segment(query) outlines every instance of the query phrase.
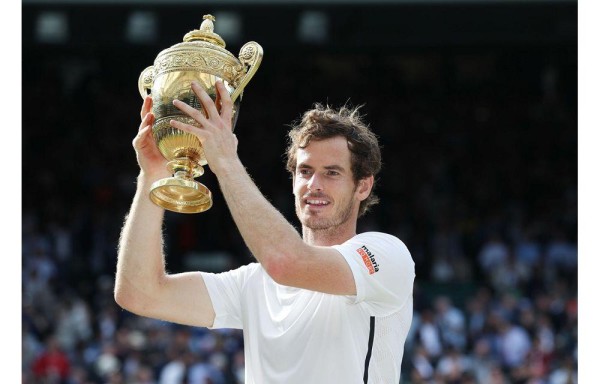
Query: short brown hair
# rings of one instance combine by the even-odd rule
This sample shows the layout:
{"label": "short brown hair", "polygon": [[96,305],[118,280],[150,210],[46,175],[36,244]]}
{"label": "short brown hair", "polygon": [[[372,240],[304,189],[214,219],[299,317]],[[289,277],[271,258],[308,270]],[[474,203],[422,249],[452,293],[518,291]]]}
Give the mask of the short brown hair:
{"label": "short brown hair", "polygon": [[[351,169],[355,182],[373,175],[374,179],[381,169],[381,152],[377,137],[363,120],[363,116],[359,112],[361,106],[355,107],[342,106],[338,110],[318,103],[313,108],[304,113],[300,121],[292,124],[288,137],[289,144],[287,150],[287,169],[291,174],[295,173],[297,160],[296,155],[297,149],[306,148],[311,140],[321,140],[339,136],[346,138],[351,155]],[[368,211],[370,207],[378,203],[380,199],[373,193],[375,182],[370,195],[360,203],[359,212],[359,217]]]}

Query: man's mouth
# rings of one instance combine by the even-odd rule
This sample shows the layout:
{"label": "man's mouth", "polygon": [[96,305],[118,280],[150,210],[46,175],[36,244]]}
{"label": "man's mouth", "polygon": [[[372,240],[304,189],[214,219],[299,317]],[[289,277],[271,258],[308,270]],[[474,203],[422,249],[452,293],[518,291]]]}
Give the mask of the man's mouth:
{"label": "man's mouth", "polygon": [[312,206],[324,206],[329,204],[329,201],[324,200],[320,199],[316,199],[312,198],[314,199],[305,199],[305,204]]}

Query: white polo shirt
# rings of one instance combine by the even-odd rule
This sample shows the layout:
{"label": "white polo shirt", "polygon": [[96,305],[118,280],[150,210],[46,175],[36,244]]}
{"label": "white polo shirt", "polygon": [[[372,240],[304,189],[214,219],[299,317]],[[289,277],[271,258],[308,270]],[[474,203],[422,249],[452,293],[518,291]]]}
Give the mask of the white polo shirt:
{"label": "white polo shirt", "polygon": [[358,235],[340,245],[334,246],[345,258],[352,270],[357,290],[356,296],[340,296],[280,285],[273,281],[258,262],[219,274],[202,273],[216,314],[213,328],[235,328],[244,330],[245,384],[335,384],[372,383],[393,384],[399,383],[404,344],[412,321],[413,307],[412,293],[415,274],[413,260],[406,246],[397,238],[391,235],[377,232],[367,232]]}

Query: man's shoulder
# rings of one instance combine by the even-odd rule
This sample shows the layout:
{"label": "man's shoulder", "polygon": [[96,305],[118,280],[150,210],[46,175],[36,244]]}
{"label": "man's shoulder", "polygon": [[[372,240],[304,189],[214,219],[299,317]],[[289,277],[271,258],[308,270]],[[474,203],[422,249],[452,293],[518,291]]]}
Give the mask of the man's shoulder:
{"label": "man's shoulder", "polygon": [[412,257],[408,248],[398,237],[391,234],[382,232],[371,231],[361,233],[353,237],[351,245],[357,248],[361,248],[366,252],[376,253],[381,254],[387,257],[391,257],[399,261],[404,260],[407,262],[413,262]]}
{"label": "man's shoulder", "polygon": [[399,241],[401,240],[396,236],[389,233],[377,231],[366,231],[368,232],[363,232],[356,235],[356,237],[363,237],[363,236],[379,238],[394,239],[395,239]]}
{"label": "man's shoulder", "polygon": [[391,234],[382,232],[374,231],[367,231],[369,232],[364,232],[356,235],[348,241],[359,242],[381,242],[388,243],[392,245],[400,246],[405,247],[404,243],[396,236]]}

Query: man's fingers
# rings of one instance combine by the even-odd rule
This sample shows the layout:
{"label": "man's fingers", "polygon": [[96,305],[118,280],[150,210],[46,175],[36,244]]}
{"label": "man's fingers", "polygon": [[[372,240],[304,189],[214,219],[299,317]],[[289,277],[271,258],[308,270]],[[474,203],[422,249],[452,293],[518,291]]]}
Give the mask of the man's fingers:
{"label": "man's fingers", "polygon": [[144,100],[140,113],[140,118],[143,120],[147,113],[148,114],[149,113],[152,107],[152,103],[153,101],[151,96],[149,95],[145,97]]}
{"label": "man's fingers", "polygon": [[151,126],[153,124],[154,120],[154,114],[150,112],[147,112],[146,114],[142,116],[142,120],[139,127],[138,131],[140,131],[147,126]]}
{"label": "man's fingers", "polygon": [[147,136],[150,135],[151,127],[147,125],[142,127],[141,127],[137,134],[134,138],[132,142],[134,148],[138,149],[142,147],[143,146],[142,144]]}
{"label": "man's fingers", "polygon": [[[222,119],[230,123],[232,122],[233,110],[233,104],[230,95],[222,81],[217,81],[216,85],[217,93],[219,97],[221,108],[221,115]],[[231,125],[232,130],[234,125]]]}
{"label": "man's fingers", "polygon": [[209,119],[218,117],[219,115],[215,103],[205,90],[196,82],[192,82],[192,88],[202,105]]}
{"label": "man's fingers", "polygon": [[202,125],[206,122],[206,118],[202,112],[192,107],[186,103],[180,100],[176,99],[173,100],[173,105],[181,111],[185,113],[189,116],[191,117]]}
{"label": "man's fingers", "polygon": [[169,120],[169,124],[173,127],[189,133],[196,136],[200,139],[202,143],[207,132],[195,126],[188,124],[182,122],[174,119]]}

